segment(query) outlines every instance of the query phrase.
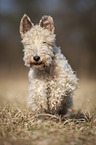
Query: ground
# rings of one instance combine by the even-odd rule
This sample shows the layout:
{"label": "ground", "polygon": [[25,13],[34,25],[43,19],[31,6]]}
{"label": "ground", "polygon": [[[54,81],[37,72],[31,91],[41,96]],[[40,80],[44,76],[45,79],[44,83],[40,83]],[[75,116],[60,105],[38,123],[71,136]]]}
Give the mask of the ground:
{"label": "ground", "polygon": [[9,75],[5,73],[1,73],[0,80],[0,145],[33,145],[62,145],[66,144],[75,145],[89,145],[96,144],[96,90],[96,81],[94,80],[84,79],[80,78],[79,83],[79,89],[75,92],[74,99],[74,107],[72,112],[71,115],[67,116],[61,117],[57,115],[43,114],[37,115],[32,112],[31,109],[27,103],[29,99],[28,96],[28,87],[29,81],[28,83],[27,73],[12,73],[12,71],[10,75]]}

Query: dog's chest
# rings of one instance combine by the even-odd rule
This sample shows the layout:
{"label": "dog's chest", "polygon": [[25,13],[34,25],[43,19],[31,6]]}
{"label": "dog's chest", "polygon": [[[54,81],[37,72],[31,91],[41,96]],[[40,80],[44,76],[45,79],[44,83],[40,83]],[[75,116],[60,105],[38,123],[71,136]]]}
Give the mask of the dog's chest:
{"label": "dog's chest", "polygon": [[60,78],[56,76],[55,72],[53,76],[51,72],[51,76],[50,73],[43,72],[45,71],[39,72],[33,71],[31,70],[29,74],[30,74],[29,76],[29,80],[31,81],[33,90],[37,95],[50,97],[61,96],[63,92],[63,88],[62,83]]}
{"label": "dog's chest", "polygon": [[43,79],[45,80],[39,79],[33,79],[33,84],[32,82],[33,85],[32,86],[35,92],[38,96],[43,96],[51,98],[49,97],[51,97],[55,98],[57,95],[58,97],[62,95],[63,91],[63,87],[58,81],[60,80],[56,79]]}

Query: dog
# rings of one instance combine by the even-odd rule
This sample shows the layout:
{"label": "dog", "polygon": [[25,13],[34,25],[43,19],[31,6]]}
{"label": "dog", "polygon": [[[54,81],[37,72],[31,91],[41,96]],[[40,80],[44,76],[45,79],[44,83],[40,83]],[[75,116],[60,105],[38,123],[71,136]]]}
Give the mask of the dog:
{"label": "dog", "polygon": [[65,57],[61,52],[60,48],[56,46],[55,41],[56,43],[56,36],[54,33],[54,22],[52,17],[47,15],[43,16],[38,25],[34,25],[31,21],[31,19],[25,14],[24,14],[21,20],[20,25],[20,32],[24,49],[24,58],[25,65],[29,67],[30,68],[29,75],[30,86],[29,87],[29,94],[32,111],[35,112],[39,113],[44,111],[45,112],[55,114],[65,114],[69,111],[68,110],[72,108],[73,104],[73,96],[74,92],[78,87],[78,80],[75,73],[74,72]]}

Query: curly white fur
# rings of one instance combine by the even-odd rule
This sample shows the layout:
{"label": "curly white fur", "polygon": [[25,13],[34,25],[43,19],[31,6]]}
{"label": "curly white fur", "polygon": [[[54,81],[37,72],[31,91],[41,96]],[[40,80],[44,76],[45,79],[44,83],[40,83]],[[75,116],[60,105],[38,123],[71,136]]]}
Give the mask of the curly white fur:
{"label": "curly white fur", "polygon": [[[24,46],[24,57],[25,65],[29,67],[30,67],[29,76],[30,85],[29,88],[29,95],[31,99],[31,104],[33,112],[34,111],[39,112],[42,110],[46,110],[47,112],[54,113],[62,113],[60,114],[66,113],[68,109],[72,107],[72,98],[74,90],[78,88],[77,80],[78,80],[71,67],[65,57],[61,52],[60,48],[55,45],[55,34],[50,31],[47,27],[41,27],[40,24],[35,26],[34,26],[25,33],[23,33],[23,38],[22,42]],[[43,64],[39,65],[35,65],[33,62],[34,62],[33,57],[35,56],[40,56],[40,61]],[[33,64],[31,67],[31,61]],[[44,16],[43,19],[40,21],[44,20]],[[47,19],[48,21],[48,18],[46,15]]]}

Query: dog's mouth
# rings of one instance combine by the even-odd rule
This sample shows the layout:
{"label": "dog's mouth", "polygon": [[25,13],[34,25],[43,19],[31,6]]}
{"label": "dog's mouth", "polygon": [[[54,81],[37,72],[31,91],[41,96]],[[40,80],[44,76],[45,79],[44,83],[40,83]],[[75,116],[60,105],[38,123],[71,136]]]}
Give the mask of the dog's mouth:
{"label": "dog's mouth", "polygon": [[38,62],[34,63],[34,65],[38,65],[36,66],[42,65],[42,61],[41,63],[36,63]]}
{"label": "dog's mouth", "polygon": [[32,68],[36,68],[41,70],[45,69],[45,64],[42,62],[30,62],[30,67]]}

